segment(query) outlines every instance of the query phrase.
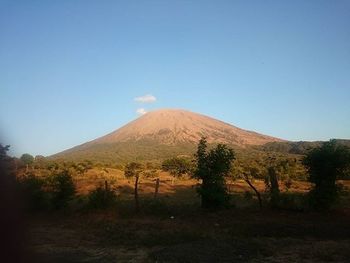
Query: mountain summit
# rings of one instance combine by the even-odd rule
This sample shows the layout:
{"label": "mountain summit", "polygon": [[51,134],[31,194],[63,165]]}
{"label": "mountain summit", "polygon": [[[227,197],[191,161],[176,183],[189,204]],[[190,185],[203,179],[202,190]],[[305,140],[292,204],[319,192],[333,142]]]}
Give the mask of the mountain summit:
{"label": "mountain summit", "polygon": [[229,124],[204,115],[184,110],[166,109],[162,110],[158,110],[147,113],[117,130],[107,135],[90,142],[91,144],[122,142],[128,141],[153,140],[161,144],[172,145],[179,143],[197,143],[202,136],[206,136],[208,143],[223,143],[240,146],[253,145],[259,145],[274,141],[281,141],[280,139],[260,134],[255,132],[244,130]]}
{"label": "mountain summit", "polygon": [[245,130],[204,115],[184,110],[166,109],[161,110],[156,110],[145,114],[122,127],[104,136],[65,151],[55,155],[57,157],[67,157],[100,159],[111,159],[125,160],[124,156],[135,157],[140,160],[161,158],[167,156],[188,153],[189,149],[195,149],[194,145],[196,145],[202,136],[207,138],[208,143],[224,143],[232,146],[245,147],[251,145],[261,145],[270,142],[284,141],[283,140],[251,131]]}

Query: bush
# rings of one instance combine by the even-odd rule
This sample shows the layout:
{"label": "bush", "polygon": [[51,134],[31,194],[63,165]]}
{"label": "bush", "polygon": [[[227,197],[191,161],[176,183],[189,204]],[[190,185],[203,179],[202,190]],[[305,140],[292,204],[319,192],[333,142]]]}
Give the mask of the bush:
{"label": "bush", "polygon": [[98,209],[102,209],[110,207],[115,204],[117,200],[117,196],[115,192],[116,191],[111,190],[107,185],[104,187],[101,185],[99,186],[95,189],[88,193],[88,206],[91,208]]}
{"label": "bush", "polygon": [[18,180],[18,184],[20,193],[23,199],[24,209],[28,211],[38,211],[47,210],[49,207],[49,198],[47,192],[44,191],[45,180],[41,178],[37,177],[32,174],[28,174]]}
{"label": "bush", "polygon": [[58,209],[64,208],[68,206],[68,202],[74,197],[75,193],[75,186],[72,177],[68,171],[66,170],[65,170],[61,172],[53,175],[49,179],[49,186],[51,194],[51,202],[53,206],[53,208]]}

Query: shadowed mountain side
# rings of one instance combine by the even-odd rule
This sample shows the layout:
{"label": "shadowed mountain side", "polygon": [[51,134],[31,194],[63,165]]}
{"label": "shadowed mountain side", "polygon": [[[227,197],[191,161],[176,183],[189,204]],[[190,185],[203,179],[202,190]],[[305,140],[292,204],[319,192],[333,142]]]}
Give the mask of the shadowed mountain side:
{"label": "shadowed mountain side", "polygon": [[[270,142],[263,145],[255,146],[253,146],[254,149],[267,152],[276,152],[286,154],[301,154],[301,155],[305,154],[310,150],[314,148],[319,147],[325,142],[323,141],[300,141],[296,142],[288,141],[285,141],[281,142]],[[334,139],[338,144],[350,147],[350,140],[344,139]]]}

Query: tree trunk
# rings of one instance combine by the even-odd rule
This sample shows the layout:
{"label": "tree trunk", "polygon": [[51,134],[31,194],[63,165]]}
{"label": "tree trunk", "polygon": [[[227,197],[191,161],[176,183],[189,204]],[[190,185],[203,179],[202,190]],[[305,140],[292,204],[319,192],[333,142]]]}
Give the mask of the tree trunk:
{"label": "tree trunk", "polygon": [[159,183],[160,179],[158,178],[157,177],[155,187],[154,198],[157,198],[158,193],[159,189]]}
{"label": "tree trunk", "polygon": [[244,179],[249,186],[253,189],[258,199],[259,203],[259,206],[261,210],[262,208],[262,201],[261,196],[260,194],[250,181],[247,176],[244,176]]}
{"label": "tree trunk", "polygon": [[270,186],[270,202],[272,206],[273,207],[277,208],[279,204],[279,195],[280,193],[278,179],[275,169],[273,167],[269,167],[268,171],[271,188]]}
{"label": "tree trunk", "polygon": [[138,188],[139,176],[138,174],[135,178],[134,194],[135,202],[135,209],[138,213],[139,209],[139,203]]}

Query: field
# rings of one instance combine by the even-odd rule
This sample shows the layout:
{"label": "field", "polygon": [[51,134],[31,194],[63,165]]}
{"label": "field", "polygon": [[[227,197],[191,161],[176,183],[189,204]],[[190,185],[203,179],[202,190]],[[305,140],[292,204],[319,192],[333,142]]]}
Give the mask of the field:
{"label": "field", "polygon": [[[142,178],[140,182],[140,193],[141,211],[135,214],[133,199],[133,181],[125,179],[121,171],[108,168],[108,172],[92,169],[82,176],[75,177],[79,197],[71,205],[70,210],[30,216],[28,226],[28,252],[35,262],[347,262],[350,257],[350,209],[343,204],[349,204],[348,195],[343,196],[342,208],[326,213],[318,213],[306,211],[274,210],[265,206],[261,211],[258,207],[257,201],[246,183],[242,181],[229,182],[229,188],[232,195],[232,207],[218,212],[200,210],[200,202],[194,187],[198,182],[187,178],[174,180],[166,173],[160,172],[160,182],[159,195],[154,199],[154,178]],[[106,210],[85,210],[80,207],[84,201],[85,193],[106,181],[118,192],[118,202],[113,208]],[[310,183],[293,181],[288,193],[299,196],[305,194],[310,187]],[[263,193],[264,182],[255,180],[254,185]],[[344,181],[346,188],[348,193],[350,185],[348,181]],[[282,191],[286,191],[281,184]]]}

